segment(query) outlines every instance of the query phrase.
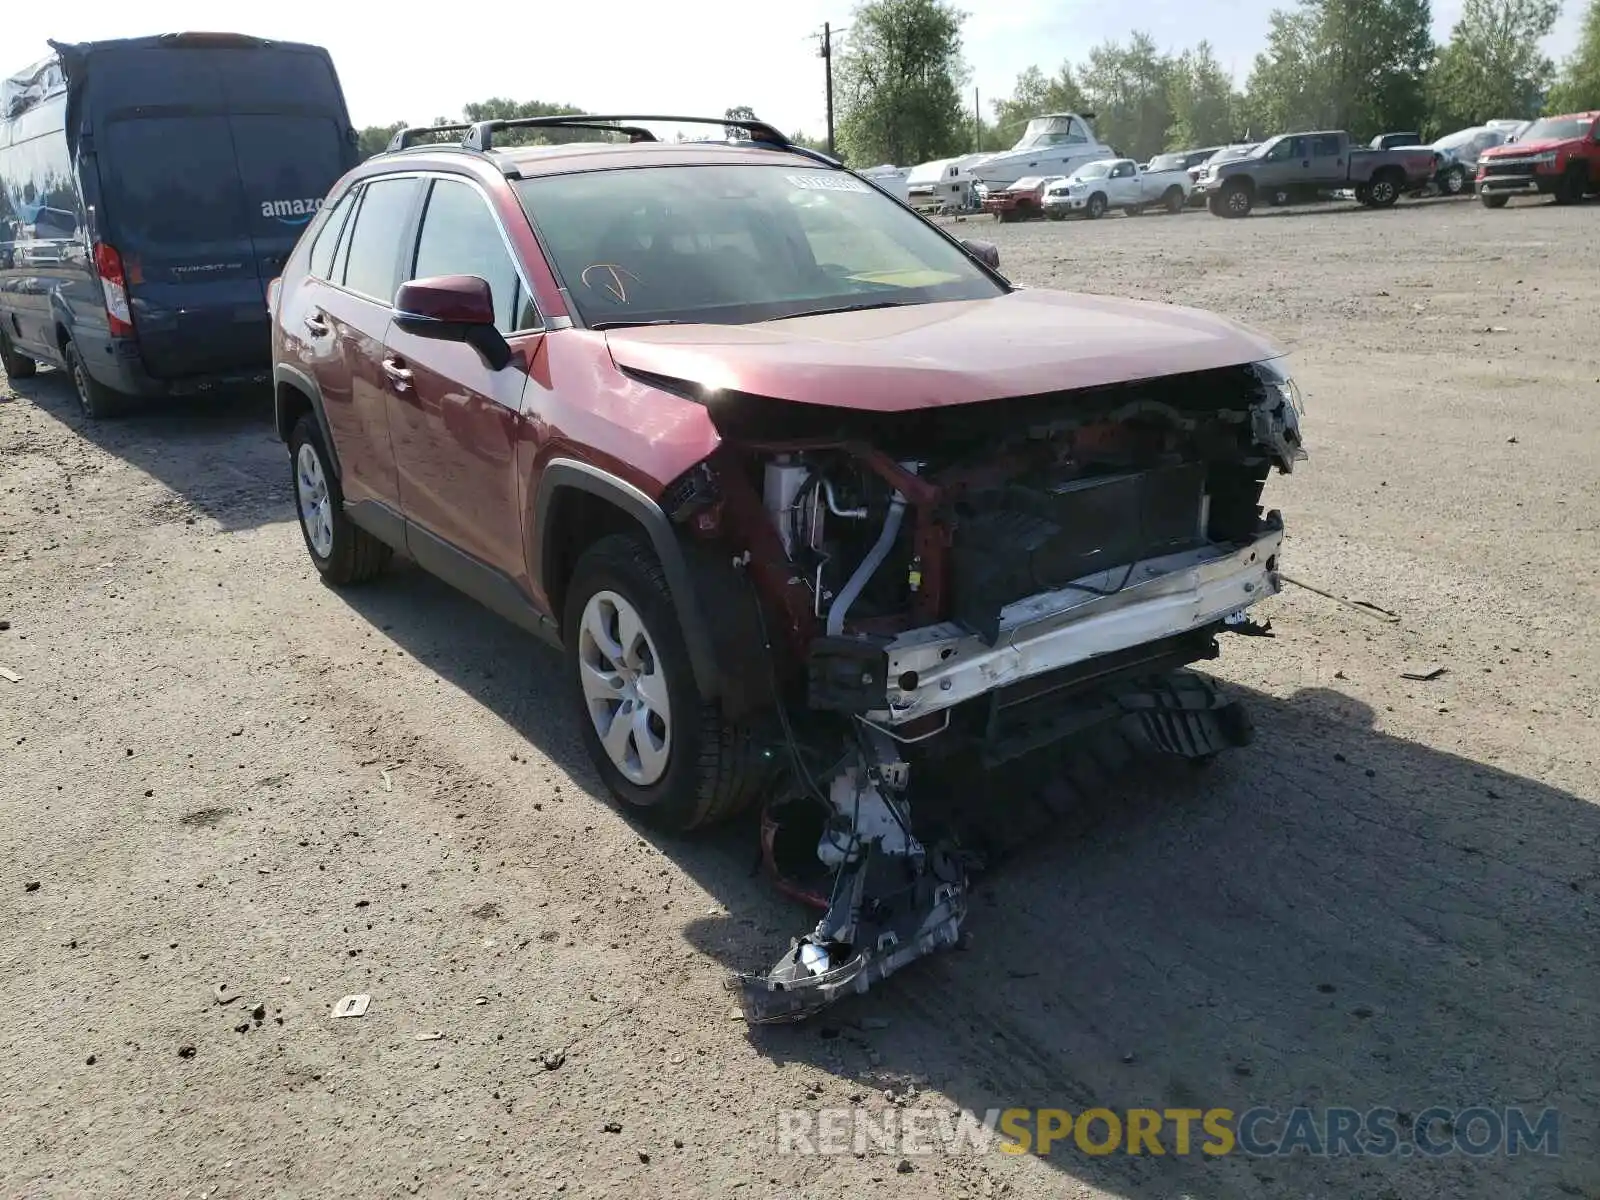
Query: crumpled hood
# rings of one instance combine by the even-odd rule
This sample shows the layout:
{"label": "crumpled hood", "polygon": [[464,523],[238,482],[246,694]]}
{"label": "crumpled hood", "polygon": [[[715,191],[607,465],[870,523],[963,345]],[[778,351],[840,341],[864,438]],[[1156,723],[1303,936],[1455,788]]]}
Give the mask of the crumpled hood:
{"label": "crumpled hood", "polygon": [[606,334],[613,360],[620,367],[714,388],[797,402],[881,411],[900,411],[1094,387],[1242,364],[1280,356],[1282,351],[1261,334],[1221,317],[1191,308],[1045,290],[1020,290],[994,299],[929,304],[738,325],[693,324],[612,330]]}

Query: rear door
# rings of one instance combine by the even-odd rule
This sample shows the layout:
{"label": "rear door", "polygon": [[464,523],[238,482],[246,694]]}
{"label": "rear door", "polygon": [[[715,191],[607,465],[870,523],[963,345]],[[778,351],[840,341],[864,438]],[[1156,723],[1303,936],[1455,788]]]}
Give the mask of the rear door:
{"label": "rear door", "polygon": [[134,116],[108,122],[99,155],[108,239],[122,255],[141,357],[151,376],[169,378],[229,371],[270,359],[266,310],[228,116],[220,115]]}
{"label": "rear door", "polygon": [[1325,185],[1348,180],[1348,160],[1345,140],[1335,134],[1319,134],[1310,138],[1311,175],[1314,182]]}
{"label": "rear door", "polygon": [[105,238],[123,255],[141,355],[147,370],[158,378],[267,369],[271,362],[265,291],[329,189],[354,159],[338,84],[326,55],[287,48],[178,42],[97,53],[88,85],[95,117]]}

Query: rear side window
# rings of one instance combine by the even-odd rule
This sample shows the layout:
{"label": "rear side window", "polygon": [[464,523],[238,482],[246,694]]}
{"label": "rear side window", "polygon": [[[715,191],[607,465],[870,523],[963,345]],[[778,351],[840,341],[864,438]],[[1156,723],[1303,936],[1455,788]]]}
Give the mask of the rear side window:
{"label": "rear side window", "polygon": [[339,244],[340,236],[356,198],[356,189],[350,189],[339,202],[320,230],[311,251],[308,267],[311,274],[322,279],[330,279],[336,250]]}
{"label": "rear side window", "polygon": [[539,320],[500,231],[500,226],[481,195],[467,183],[439,180],[433,184],[423,218],[412,279],[444,275],[467,275],[481,277],[489,283],[495,307],[497,327],[504,335],[537,327]]}
{"label": "rear side window", "polygon": [[1338,136],[1322,135],[1315,138],[1313,154],[1318,157],[1339,157],[1342,151]]}
{"label": "rear side window", "polygon": [[400,253],[419,183],[415,178],[379,179],[367,184],[351,235],[347,240],[348,248],[341,280],[346,288],[386,304],[392,303],[399,281]]}
{"label": "rear side window", "polygon": [[234,242],[245,236],[238,173],[228,119],[224,116],[183,116],[179,117],[146,117],[111,122],[106,131],[105,165],[116,182],[108,182],[107,213],[122,241],[145,247]]}

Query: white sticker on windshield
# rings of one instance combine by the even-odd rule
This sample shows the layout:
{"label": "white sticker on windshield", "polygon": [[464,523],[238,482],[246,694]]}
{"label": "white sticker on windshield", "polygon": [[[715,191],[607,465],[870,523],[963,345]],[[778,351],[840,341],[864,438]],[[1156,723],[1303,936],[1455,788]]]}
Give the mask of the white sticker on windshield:
{"label": "white sticker on windshield", "polygon": [[802,175],[790,175],[785,178],[793,187],[805,190],[846,192],[868,192],[870,189],[868,184],[842,172],[830,172],[826,173],[810,173]]}

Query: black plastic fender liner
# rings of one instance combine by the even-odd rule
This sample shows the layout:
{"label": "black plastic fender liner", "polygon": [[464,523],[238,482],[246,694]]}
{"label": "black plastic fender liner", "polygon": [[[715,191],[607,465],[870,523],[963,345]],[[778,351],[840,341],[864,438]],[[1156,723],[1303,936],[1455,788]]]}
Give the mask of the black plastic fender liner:
{"label": "black plastic fender liner", "polygon": [[657,503],[634,485],[593,465],[573,459],[556,458],[544,466],[530,512],[537,525],[530,565],[536,590],[548,597],[545,579],[551,574],[554,540],[547,529],[559,491],[569,487],[599,497],[634,519],[644,530],[666,576],[673,603],[679,617],[699,690],[706,699],[720,698],[723,689],[714,644],[694,585],[687,556],[668,517]]}
{"label": "black plastic fender liner", "polygon": [[315,379],[298,369],[285,363],[275,363],[273,369],[274,425],[280,439],[287,442],[294,423],[290,418],[281,394],[281,388],[287,385],[306,396],[328,452],[335,476],[342,478],[342,470],[338,448],[327,419],[320,388]]}

